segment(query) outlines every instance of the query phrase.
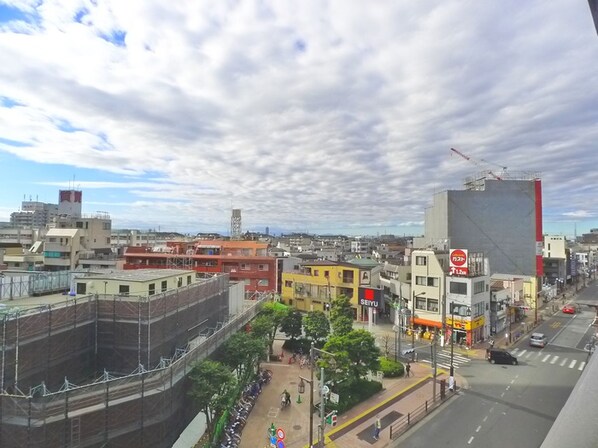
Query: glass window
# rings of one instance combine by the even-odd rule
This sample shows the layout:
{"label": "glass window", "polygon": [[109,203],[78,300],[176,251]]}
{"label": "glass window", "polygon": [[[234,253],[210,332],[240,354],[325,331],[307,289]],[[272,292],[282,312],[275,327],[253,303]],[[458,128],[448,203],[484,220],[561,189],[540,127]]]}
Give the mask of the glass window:
{"label": "glass window", "polygon": [[167,291],[167,282],[166,280],[161,282],[161,292],[163,292]]}
{"label": "glass window", "polygon": [[155,294],[156,290],[155,285],[155,283],[150,283],[148,287],[148,293],[150,296]]}
{"label": "glass window", "polygon": [[485,288],[485,282],[483,281],[479,281],[474,283],[474,294],[476,294],[484,292]]}
{"label": "glass window", "polygon": [[429,286],[438,287],[439,283],[439,279],[435,277],[428,277],[427,280],[427,286]]}
{"label": "glass window", "polygon": [[292,287],[292,281],[289,280],[285,280],[285,287]]}
{"label": "glass window", "polygon": [[416,285],[427,286],[427,277],[423,276],[416,276]]}
{"label": "glass window", "polygon": [[259,279],[258,282],[258,286],[269,286],[269,280],[267,279]]}
{"label": "glass window", "polygon": [[416,265],[421,266],[423,266],[427,265],[427,257],[423,256],[416,256]]}
{"label": "glass window", "polygon": [[439,303],[438,299],[427,299],[427,311],[438,313],[439,311]]}
{"label": "glass window", "polygon": [[129,285],[119,285],[119,294],[124,295],[128,295],[129,293]]}
{"label": "glass window", "polygon": [[457,282],[450,282],[449,289],[450,293],[454,294],[467,295],[467,283]]}
{"label": "glass window", "polygon": [[416,305],[415,303],[416,309],[423,310],[427,310],[426,298],[420,297],[416,297]]}

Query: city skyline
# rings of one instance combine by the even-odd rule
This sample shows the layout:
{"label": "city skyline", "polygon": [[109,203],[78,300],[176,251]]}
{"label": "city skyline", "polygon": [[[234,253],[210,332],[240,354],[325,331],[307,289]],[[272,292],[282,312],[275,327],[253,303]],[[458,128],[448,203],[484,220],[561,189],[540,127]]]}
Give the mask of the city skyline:
{"label": "city skyline", "polygon": [[[434,192],[463,188],[463,178],[485,170],[502,177],[507,173],[541,173],[543,189],[544,233],[579,235],[598,227],[598,187],[595,176],[598,111],[598,47],[592,18],[586,3],[528,1],[474,4],[379,2],[374,9],[366,2],[206,2],[163,6],[161,2],[0,1],[0,49],[6,62],[0,69],[0,221],[7,221],[24,198],[56,203],[59,188],[83,189],[83,213],[109,212],[115,228],[157,228],[184,233],[230,230],[230,209],[242,209],[242,231],[300,232],[357,235],[422,235],[424,210],[431,205]],[[450,151],[453,146],[472,160]]]}

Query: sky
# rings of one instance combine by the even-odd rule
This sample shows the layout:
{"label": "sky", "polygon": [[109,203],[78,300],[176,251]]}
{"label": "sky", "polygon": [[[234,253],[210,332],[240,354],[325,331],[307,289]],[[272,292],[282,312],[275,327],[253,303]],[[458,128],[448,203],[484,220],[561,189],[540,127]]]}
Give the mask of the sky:
{"label": "sky", "polygon": [[[187,233],[230,230],[231,208],[242,209],[242,231],[289,232],[416,235],[423,233],[424,212],[436,192],[463,188],[463,179],[478,172],[510,175],[540,173],[543,182],[544,232],[573,235],[598,227],[598,39],[587,2],[566,0],[445,1],[205,0],[0,0],[0,221],[7,221],[24,199],[58,203],[58,189],[74,187],[83,191],[83,213],[108,212],[115,228],[157,229]],[[466,160],[450,150],[452,146],[470,158]]]}

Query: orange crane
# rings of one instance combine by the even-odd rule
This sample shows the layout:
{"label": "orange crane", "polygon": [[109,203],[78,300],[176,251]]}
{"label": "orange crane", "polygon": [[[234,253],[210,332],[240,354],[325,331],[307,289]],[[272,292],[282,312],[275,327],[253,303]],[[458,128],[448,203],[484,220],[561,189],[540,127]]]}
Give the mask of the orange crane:
{"label": "orange crane", "polygon": [[482,159],[479,161],[469,156],[454,148],[450,148],[451,151],[457,154],[466,160],[467,160],[479,167],[486,173],[490,175],[497,180],[503,180],[503,177],[506,173],[507,167],[493,164],[502,168],[502,174],[500,175],[495,174],[493,171],[484,169],[484,165],[480,162],[484,162],[486,165],[491,163]]}

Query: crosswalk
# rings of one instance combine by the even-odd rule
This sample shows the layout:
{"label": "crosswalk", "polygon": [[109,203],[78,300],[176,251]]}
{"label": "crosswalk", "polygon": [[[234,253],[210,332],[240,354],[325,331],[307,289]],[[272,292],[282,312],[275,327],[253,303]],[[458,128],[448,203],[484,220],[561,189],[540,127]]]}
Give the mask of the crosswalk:
{"label": "crosswalk", "polygon": [[535,359],[540,361],[540,362],[567,368],[572,369],[576,369],[580,371],[586,366],[586,362],[575,359],[564,357],[554,354],[546,354],[541,351],[524,349],[520,348],[515,348],[510,352],[520,360],[524,359],[529,360]]}
{"label": "crosswalk", "polygon": [[[450,369],[450,358],[451,360],[450,350],[439,350],[437,353],[437,366],[440,368]],[[461,366],[465,364],[470,362],[470,358],[466,357],[454,352],[453,355],[453,365],[456,370]],[[426,359],[421,359],[421,361],[426,363],[431,364],[431,361],[429,357],[424,358]]]}

